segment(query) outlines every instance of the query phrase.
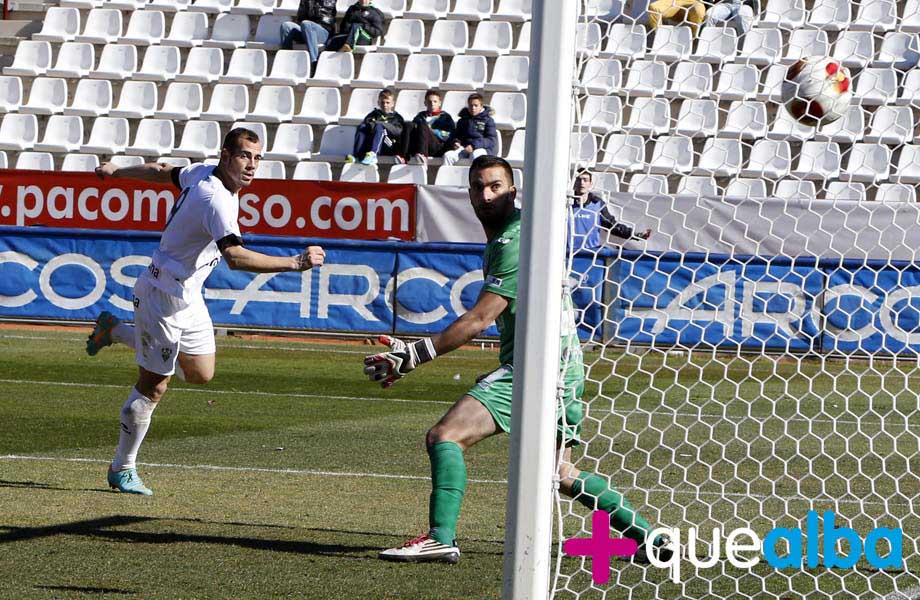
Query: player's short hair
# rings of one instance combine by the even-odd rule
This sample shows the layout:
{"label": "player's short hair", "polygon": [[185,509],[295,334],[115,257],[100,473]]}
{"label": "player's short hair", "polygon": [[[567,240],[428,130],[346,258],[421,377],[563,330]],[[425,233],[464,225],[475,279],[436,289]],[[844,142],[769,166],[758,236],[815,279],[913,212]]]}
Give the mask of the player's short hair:
{"label": "player's short hair", "polygon": [[481,94],[474,92],[468,96],[467,101],[468,104],[473,101],[478,99],[481,104],[485,104],[483,96]]}
{"label": "player's short hair", "polygon": [[499,166],[504,170],[507,180],[510,185],[514,185],[513,170],[509,163],[504,159],[498,156],[490,155],[481,155],[473,160],[469,170],[469,180],[472,181],[473,173],[489,168]]}
{"label": "player's short hair", "polygon": [[241,140],[245,140],[254,143],[260,143],[260,139],[257,133],[249,129],[238,127],[229,131],[223,140],[222,149],[228,150],[231,154],[237,152],[241,146]]}
{"label": "player's short hair", "polygon": [[588,178],[588,180],[593,182],[593,175],[591,171],[586,169],[580,169],[576,174],[576,179],[582,176],[582,175],[586,175]]}
{"label": "player's short hair", "polygon": [[426,100],[431,96],[436,96],[440,99],[442,98],[442,94],[439,89],[431,88],[433,89],[428,89],[425,94],[424,99]]}
{"label": "player's short hair", "polygon": [[385,98],[395,99],[395,93],[391,88],[382,89],[378,95],[378,100]]}

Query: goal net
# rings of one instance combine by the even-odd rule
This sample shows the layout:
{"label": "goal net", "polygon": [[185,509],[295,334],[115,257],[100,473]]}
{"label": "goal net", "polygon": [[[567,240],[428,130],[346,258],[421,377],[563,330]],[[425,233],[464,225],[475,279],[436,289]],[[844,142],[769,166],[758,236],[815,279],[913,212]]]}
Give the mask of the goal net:
{"label": "goal net", "polygon": [[[572,455],[578,469],[603,475],[653,525],[679,529],[685,552],[691,528],[697,533],[696,557],[720,559],[704,568],[682,559],[679,571],[614,560],[607,583],[594,580],[591,556],[569,556],[563,550],[564,539],[591,537],[592,517],[577,501],[557,496],[557,537],[552,584],[554,598],[920,598],[920,565],[915,538],[920,528],[920,215],[916,201],[920,170],[920,140],[914,145],[920,106],[920,2],[913,0],[768,0],[753,2],[579,0],[574,82],[568,267],[587,372],[582,442]],[[783,84],[790,66],[806,57],[830,58],[847,75],[850,97],[839,119],[813,126],[793,117],[784,103]],[[890,566],[894,533],[881,540],[879,528],[902,533],[902,564]],[[777,543],[726,554],[732,532],[735,544],[754,545],[750,532]],[[577,189],[574,182],[587,171],[591,181]],[[828,510],[833,512],[836,530],[828,531]],[[858,537],[840,538],[845,527]]]}

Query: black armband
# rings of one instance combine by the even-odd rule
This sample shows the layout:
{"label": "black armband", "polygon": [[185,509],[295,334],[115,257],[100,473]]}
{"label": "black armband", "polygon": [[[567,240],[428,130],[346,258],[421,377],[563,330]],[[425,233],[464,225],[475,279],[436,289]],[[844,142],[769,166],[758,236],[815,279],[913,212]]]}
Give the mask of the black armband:
{"label": "black armband", "polygon": [[219,251],[223,252],[228,248],[234,246],[243,246],[243,241],[241,237],[235,234],[231,234],[222,238],[216,242]]}

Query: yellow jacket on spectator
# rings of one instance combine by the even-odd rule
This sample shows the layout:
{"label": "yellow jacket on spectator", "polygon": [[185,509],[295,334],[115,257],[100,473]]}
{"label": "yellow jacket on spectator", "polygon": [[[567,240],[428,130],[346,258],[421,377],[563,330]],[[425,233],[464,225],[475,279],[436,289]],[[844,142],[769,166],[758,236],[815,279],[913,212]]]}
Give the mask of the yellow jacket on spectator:
{"label": "yellow jacket on spectator", "polygon": [[650,4],[648,11],[651,30],[657,29],[660,24],[669,25],[689,25],[695,37],[706,16],[706,8],[702,1],[698,0],[656,0]]}

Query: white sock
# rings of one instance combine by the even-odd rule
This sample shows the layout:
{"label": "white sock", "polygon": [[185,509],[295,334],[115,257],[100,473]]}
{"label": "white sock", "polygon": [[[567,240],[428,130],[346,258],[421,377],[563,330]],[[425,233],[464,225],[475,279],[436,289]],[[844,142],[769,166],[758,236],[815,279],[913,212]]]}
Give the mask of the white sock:
{"label": "white sock", "polygon": [[135,331],[134,327],[123,323],[120,323],[111,329],[111,337],[113,342],[120,343],[128,346],[133,349],[135,349]]}
{"label": "white sock", "polygon": [[111,467],[114,472],[134,468],[137,455],[142,442],[149,428],[152,414],[157,404],[143,395],[135,388],[121,409],[120,436],[118,446]]}

